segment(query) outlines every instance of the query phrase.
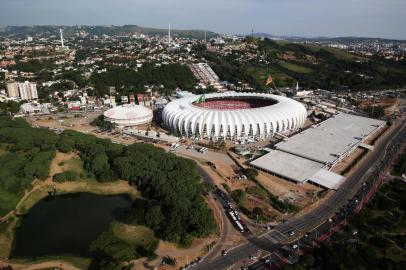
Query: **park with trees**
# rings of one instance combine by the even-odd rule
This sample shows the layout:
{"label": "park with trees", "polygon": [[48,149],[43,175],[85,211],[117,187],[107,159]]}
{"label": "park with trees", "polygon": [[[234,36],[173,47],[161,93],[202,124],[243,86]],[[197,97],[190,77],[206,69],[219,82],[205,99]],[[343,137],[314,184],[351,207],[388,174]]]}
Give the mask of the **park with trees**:
{"label": "park with trees", "polygon": [[[135,144],[127,146],[112,143],[109,139],[100,139],[95,136],[67,130],[60,134],[56,134],[49,130],[40,128],[33,128],[23,119],[13,119],[9,117],[0,117],[0,212],[2,216],[13,210],[26,191],[31,189],[34,180],[43,181],[49,177],[49,166],[58,151],[63,153],[76,152],[83,163],[83,169],[100,183],[112,183],[120,179],[125,180],[142,194],[140,198],[136,199],[119,222],[136,226],[144,226],[152,230],[158,238],[185,247],[190,245],[194,239],[208,236],[216,230],[216,225],[212,211],[204,201],[204,187],[194,161],[178,157],[148,144]],[[94,269],[112,269],[108,265],[121,265],[123,261],[130,258],[111,251],[111,245],[117,243],[117,237],[110,232],[106,232],[97,239],[91,247],[95,255],[94,260],[102,260],[104,263],[92,262]],[[133,247],[127,247],[128,243],[122,243],[123,248],[118,245],[117,250],[130,250],[135,259],[146,254],[152,254],[156,245],[152,245],[146,250],[133,251]],[[77,180],[77,173],[71,171],[55,174],[52,180],[60,183]]]}

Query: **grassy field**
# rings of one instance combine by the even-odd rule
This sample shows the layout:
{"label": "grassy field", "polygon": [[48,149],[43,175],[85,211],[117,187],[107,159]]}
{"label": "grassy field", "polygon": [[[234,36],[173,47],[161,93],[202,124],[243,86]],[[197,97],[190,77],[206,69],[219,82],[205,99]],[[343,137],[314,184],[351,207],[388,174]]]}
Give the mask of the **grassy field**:
{"label": "grassy field", "polygon": [[283,85],[291,83],[293,83],[295,80],[291,77],[274,69],[270,68],[249,67],[249,73],[253,74],[257,81],[263,82],[265,83],[269,75],[272,75],[274,81],[277,86],[279,85]]}
{"label": "grassy field", "polygon": [[349,53],[344,50],[336,48],[322,47],[317,45],[309,44],[302,44],[300,45],[312,51],[313,52],[317,52],[321,50],[324,50],[329,52],[333,54],[337,59],[344,60],[366,60],[366,58],[356,55]]}
{"label": "grassy field", "polygon": [[347,52],[343,50],[335,48],[323,48],[323,50],[327,51],[333,54],[337,59],[344,60],[363,60],[363,58]]}
{"label": "grassy field", "polygon": [[312,73],[313,71],[312,69],[295,64],[286,62],[281,62],[280,65],[285,68],[297,73],[301,73],[306,74]]}
{"label": "grassy field", "polygon": [[154,242],[159,241],[155,236],[152,230],[144,226],[140,226],[130,225],[115,221],[112,224],[112,231],[115,236],[127,242],[132,244],[145,246],[149,245]]}
{"label": "grassy field", "polygon": [[86,171],[83,166],[83,162],[80,157],[76,156],[73,157],[65,161],[60,162],[57,164],[59,168],[63,171],[75,171],[80,178],[80,180],[95,180],[95,176],[91,174]]}

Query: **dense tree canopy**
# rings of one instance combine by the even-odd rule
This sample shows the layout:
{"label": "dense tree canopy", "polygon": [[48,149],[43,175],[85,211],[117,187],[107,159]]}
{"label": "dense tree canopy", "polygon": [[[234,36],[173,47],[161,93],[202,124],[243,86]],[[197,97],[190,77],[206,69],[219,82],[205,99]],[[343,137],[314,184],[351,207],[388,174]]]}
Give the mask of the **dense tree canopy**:
{"label": "dense tree canopy", "polygon": [[94,74],[91,78],[91,82],[95,87],[97,94],[102,95],[108,94],[108,86],[115,86],[119,93],[127,95],[132,93],[135,94],[145,92],[144,86],[146,85],[165,86],[160,91],[164,91],[167,89],[174,90],[178,87],[185,89],[190,89],[194,88],[196,81],[193,75],[187,66],[176,64],[163,65],[158,67],[151,64],[146,64],[136,71],[132,69],[122,68],[110,68],[106,73]]}
{"label": "dense tree canopy", "polygon": [[[100,139],[90,135],[68,130],[59,135],[45,129],[32,128],[22,119],[13,120],[3,116],[0,120],[0,144],[6,144],[9,152],[0,156],[0,192],[21,192],[28,187],[35,178],[44,179],[48,177],[49,167],[57,149],[62,152],[77,151],[83,161],[84,168],[101,182],[114,181],[120,178],[128,181],[140,190],[145,200],[145,208],[150,210],[143,213],[142,219],[135,219],[129,218],[127,222],[136,222],[140,221],[155,231],[158,236],[166,240],[187,245],[195,237],[208,236],[215,228],[215,223],[212,213],[203,200],[203,189],[194,161],[178,157],[148,144],[135,144],[128,146],[113,143],[107,139]],[[72,180],[76,177],[69,172],[56,175],[54,179],[61,182]],[[10,196],[0,196],[0,200],[6,198]],[[0,208],[3,212],[8,209]],[[131,210],[128,216],[131,217]],[[136,206],[133,211],[137,211]]]}
{"label": "dense tree canopy", "polygon": [[0,117],[0,146],[8,152],[0,156],[0,216],[13,209],[19,197],[23,194],[25,189],[29,189],[32,181],[35,179],[47,179],[49,172],[49,166],[55,155],[56,135],[47,130],[31,128],[23,119],[18,119],[12,120],[7,117]]}

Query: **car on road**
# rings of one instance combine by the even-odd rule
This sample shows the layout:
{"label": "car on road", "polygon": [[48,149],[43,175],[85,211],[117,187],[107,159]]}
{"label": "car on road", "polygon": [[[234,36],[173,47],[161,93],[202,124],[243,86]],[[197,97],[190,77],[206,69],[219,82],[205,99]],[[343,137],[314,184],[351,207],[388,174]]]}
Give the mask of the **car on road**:
{"label": "car on road", "polygon": [[221,256],[226,256],[228,254],[228,250],[222,250],[221,254],[223,255]]}
{"label": "car on road", "polygon": [[295,232],[294,231],[290,231],[289,234],[291,236],[295,235]]}
{"label": "car on road", "polygon": [[257,257],[253,255],[250,255],[249,258],[251,260],[257,260]]}

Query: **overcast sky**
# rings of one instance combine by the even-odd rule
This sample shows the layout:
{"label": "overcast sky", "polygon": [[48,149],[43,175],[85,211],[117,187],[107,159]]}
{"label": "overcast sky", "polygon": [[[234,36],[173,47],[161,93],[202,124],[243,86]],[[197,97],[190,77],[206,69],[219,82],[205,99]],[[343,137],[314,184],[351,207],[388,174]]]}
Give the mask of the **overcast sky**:
{"label": "overcast sky", "polygon": [[142,26],[165,28],[171,22],[172,28],[187,29],[206,29],[221,33],[250,33],[252,28],[256,32],[262,32],[276,35],[305,36],[309,37],[322,36],[361,36],[406,39],[406,0],[0,0],[0,25],[112,25],[134,24]]}

